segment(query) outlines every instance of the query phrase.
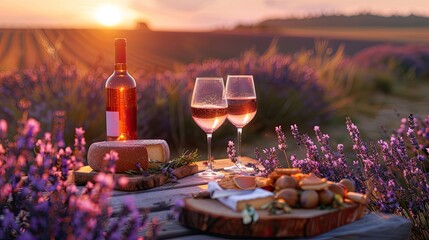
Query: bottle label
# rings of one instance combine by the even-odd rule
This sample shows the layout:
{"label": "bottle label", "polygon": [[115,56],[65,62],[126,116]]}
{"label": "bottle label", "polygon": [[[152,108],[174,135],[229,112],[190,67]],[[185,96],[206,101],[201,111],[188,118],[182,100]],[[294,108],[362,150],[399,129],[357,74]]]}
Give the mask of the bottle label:
{"label": "bottle label", "polygon": [[106,118],[107,136],[115,136],[115,137],[120,135],[119,118],[119,112],[115,111],[106,111]]}

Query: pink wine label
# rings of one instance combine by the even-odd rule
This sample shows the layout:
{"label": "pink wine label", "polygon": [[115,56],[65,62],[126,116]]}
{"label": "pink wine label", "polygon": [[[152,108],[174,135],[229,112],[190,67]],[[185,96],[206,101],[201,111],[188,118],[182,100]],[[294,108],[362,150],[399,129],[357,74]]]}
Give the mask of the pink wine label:
{"label": "pink wine label", "polygon": [[107,132],[107,136],[118,136],[120,135],[119,120],[119,112],[111,111],[106,111],[106,122]]}

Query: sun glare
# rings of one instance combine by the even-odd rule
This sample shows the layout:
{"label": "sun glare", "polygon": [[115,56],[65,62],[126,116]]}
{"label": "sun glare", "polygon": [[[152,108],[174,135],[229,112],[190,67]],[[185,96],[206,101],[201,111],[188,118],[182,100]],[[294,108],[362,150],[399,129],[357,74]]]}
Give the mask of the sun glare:
{"label": "sun glare", "polygon": [[102,5],[96,9],[95,16],[98,22],[103,25],[106,26],[114,26],[118,25],[121,21],[122,20],[122,16],[121,12],[119,8],[113,5]]}

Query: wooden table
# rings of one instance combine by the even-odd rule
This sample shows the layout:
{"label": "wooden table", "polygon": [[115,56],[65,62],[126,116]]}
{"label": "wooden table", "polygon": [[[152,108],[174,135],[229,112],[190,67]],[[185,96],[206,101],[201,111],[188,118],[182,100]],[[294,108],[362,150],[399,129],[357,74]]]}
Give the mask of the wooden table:
{"label": "wooden table", "polygon": [[[207,189],[207,182],[213,180],[190,176],[179,180],[179,182],[174,184],[168,184],[158,187],[141,191],[128,192],[118,191],[114,191],[111,201],[111,205],[115,214],[119,211],[126,198],[132,198],[139,209],[150,209],[149,219],[156,216],[160,221],[160,230],[158,233],[160,239],[225,239],[229,236],[208,235],[203,232],[187,228],[182,226],[175,220],[167,220],[168,213],[170,212],[170,207],[174,205],[177,200],[193,196],[191,195]],[[375,213],[371,213],[364,216],[362,219],[335,229],[319,236],[316,239],[408,239],[410,235],[411,222],[399,216]],[[231,166],[230,159],[222,159],[220,160],[215,160],[214,168],[219,170],[226,166]],[[198,162],[199,170],[203,171],[205,168],[201,162]],[[244,158],[243,162],[254,162],[254,159]]]}

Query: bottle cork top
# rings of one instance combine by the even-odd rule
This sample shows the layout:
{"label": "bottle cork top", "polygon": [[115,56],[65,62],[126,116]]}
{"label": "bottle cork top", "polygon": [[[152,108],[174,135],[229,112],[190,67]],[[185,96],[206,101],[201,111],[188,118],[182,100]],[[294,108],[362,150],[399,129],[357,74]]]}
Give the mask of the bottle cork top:
{"label": "bottle cork top", "polygon": [[[126,63],[126,39],[124,38],[116,38],[114,39],[115,45],[115,62],[116,64],[121,63]],[[121,69],[124,67],[120,67]]]}
{"label": "bottle cork top", "polygon": [[115,41],[115,45],[126,45],[126,38],[115,38],[114,41]]}

